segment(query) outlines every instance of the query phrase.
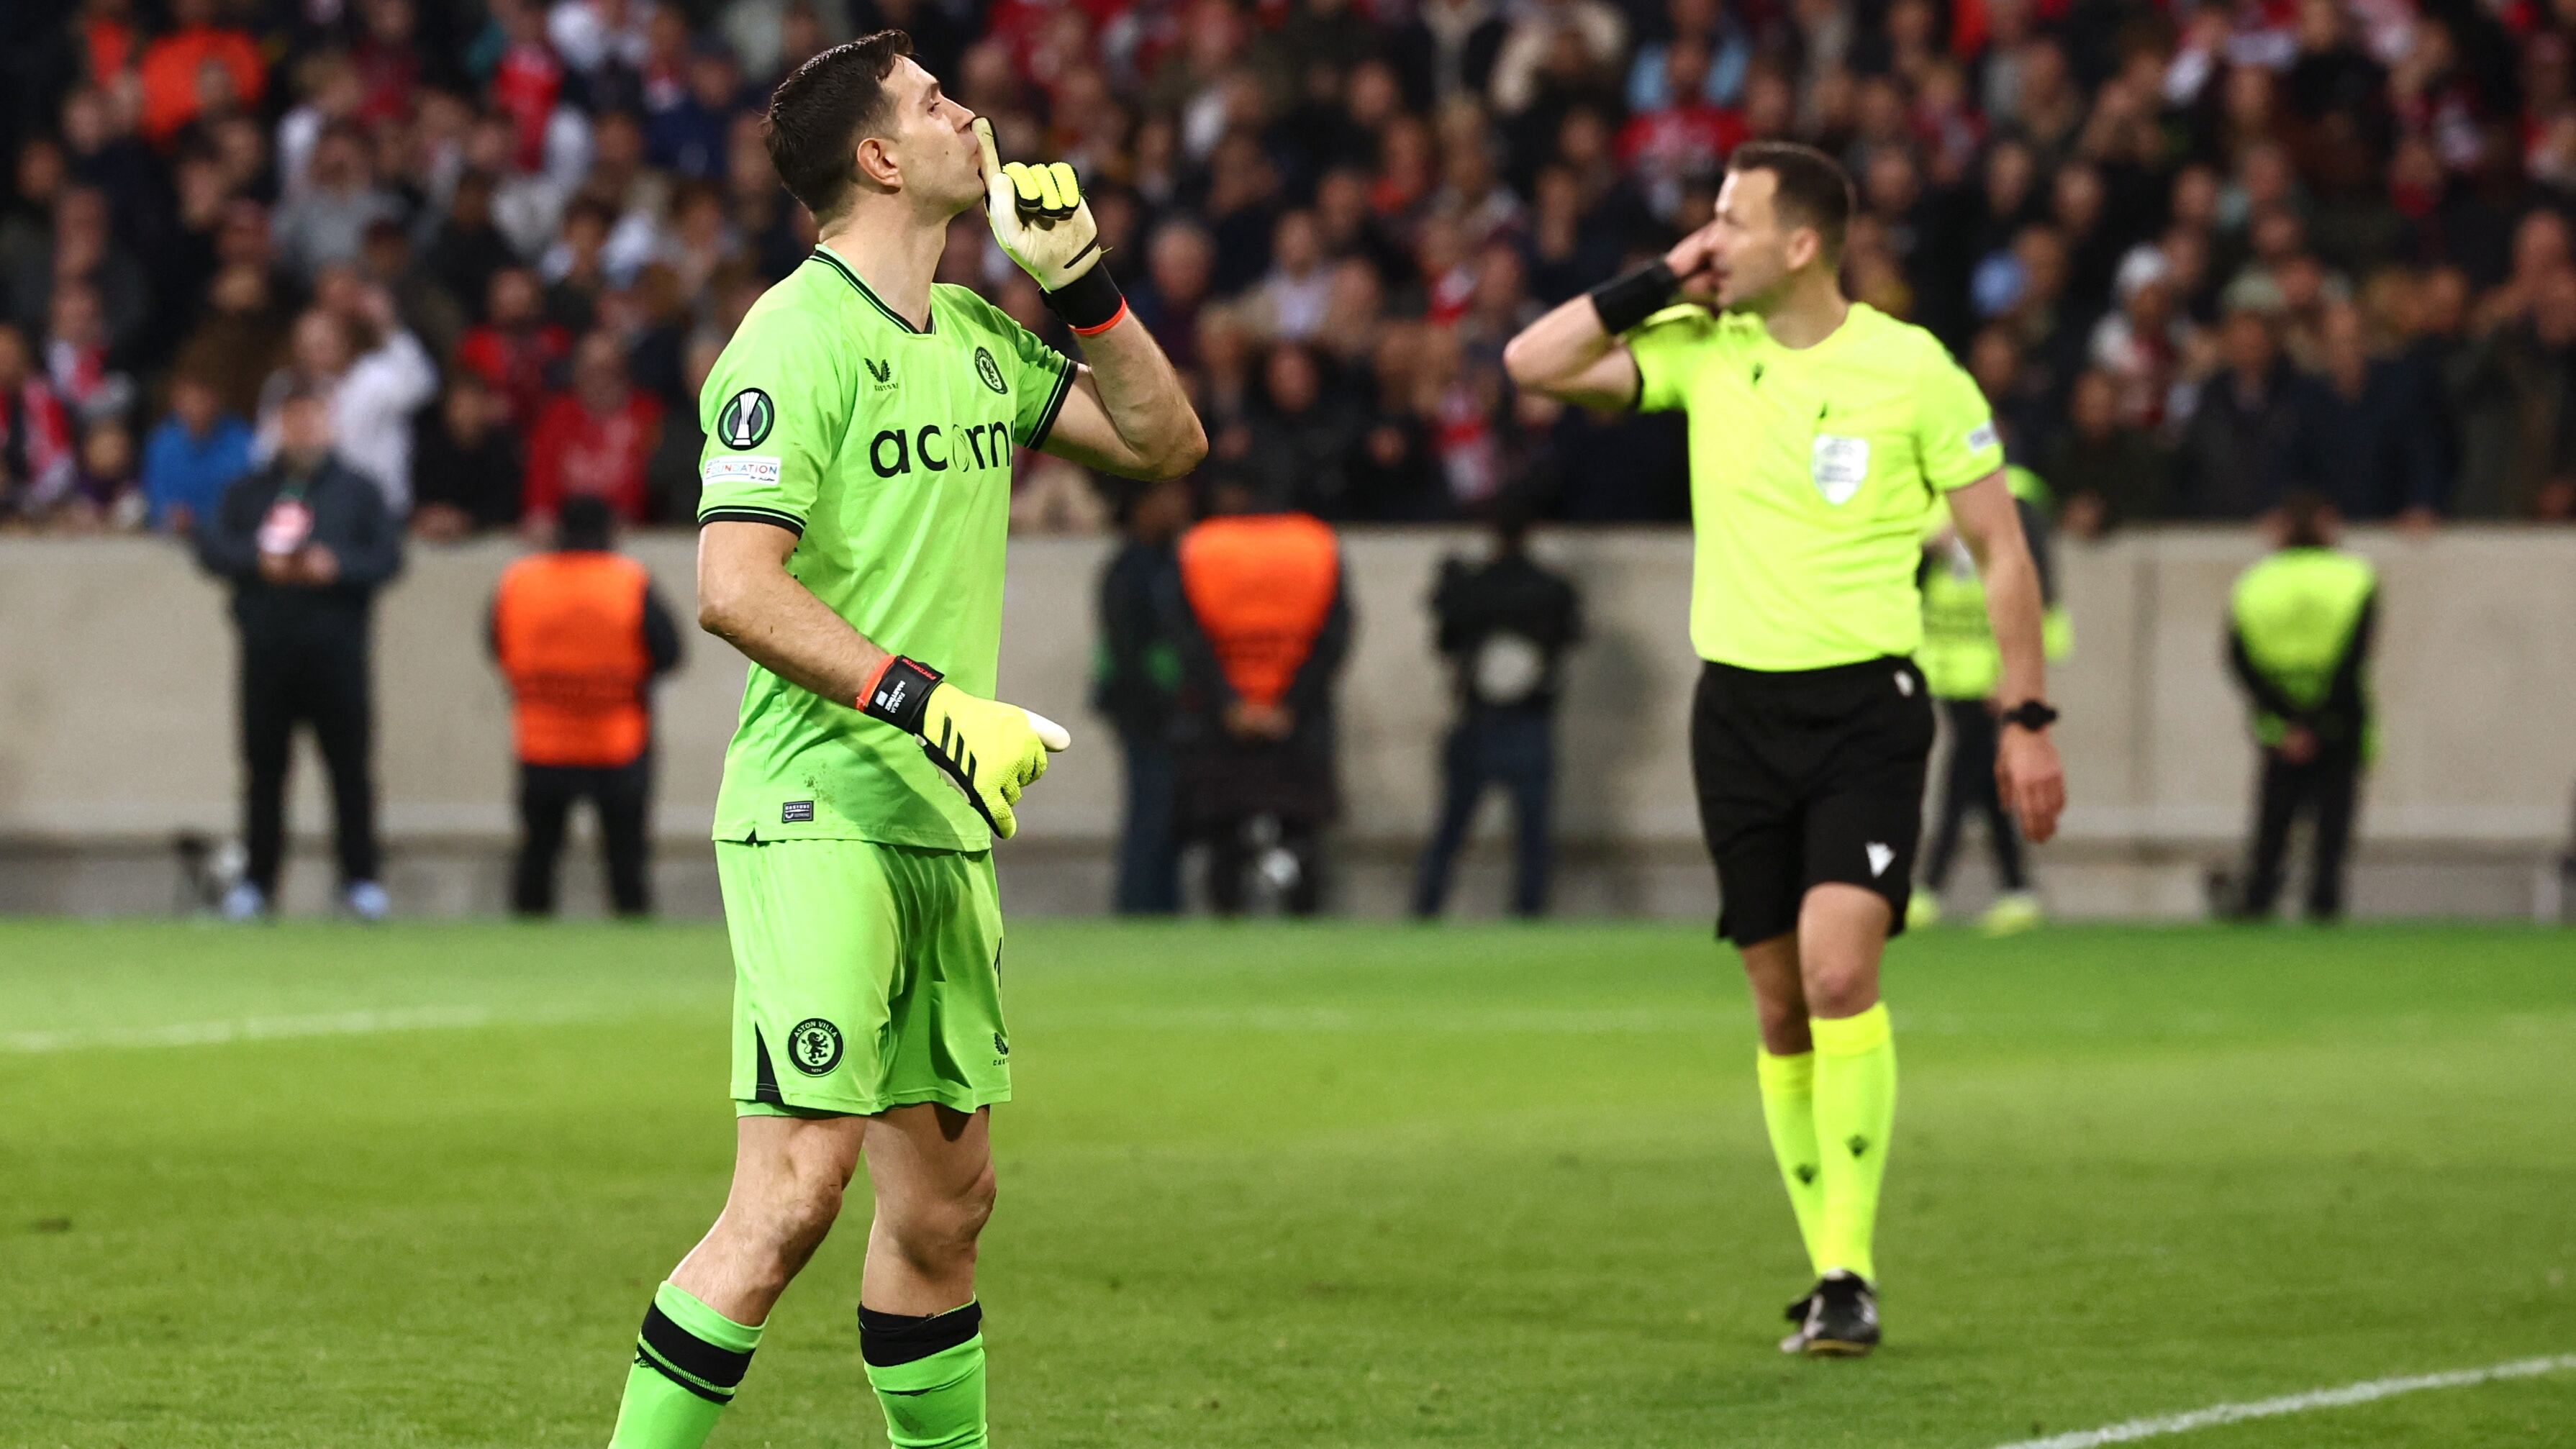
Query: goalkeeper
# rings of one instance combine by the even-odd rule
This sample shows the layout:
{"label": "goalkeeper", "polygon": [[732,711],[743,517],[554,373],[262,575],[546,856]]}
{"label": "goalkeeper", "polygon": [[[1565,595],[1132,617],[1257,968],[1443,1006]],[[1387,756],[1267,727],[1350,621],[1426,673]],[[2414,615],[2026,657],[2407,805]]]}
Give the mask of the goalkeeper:
{"label": "goalkeeper", "polygon": [[[738,1112],[737,1161],[722,1215],[658,1290],[643,1322],[612,1442],[614,1449],[691,1449],[704,1443],[743,1379],[772,1306],[836,1221],[847,1182],[864,1159],[875,1198],[857,1314],[861,1352],[895,1445],[972,1449],[987,1442],[975,1244],[994,1200],[987,1109],[1010,1097],[1009,1043],[997,993],[1003,938],[990,847],[1016,833],[1016,806],[1069,738],[1052,722],[994,699],[1013,450],[1029,446],[1118,474],[1163,479],[1187,472],[1206,451],[1202,430],[1168,361],[1121,301],[1070,168],[999,164],[989,129],[910,58],[907,36],[887,30],[823,51],[788,76],[770,100],[765,137],[776,172],[819,223],[816,252],[753,305],[704,386],[699,620],[752,662],[717,801],[715,846],[736,971],[731,1092]],[[1072,363],[967,289],[932,283],[952,216],[981,203],[1001,245],[1083,342],[1089,366]]]}

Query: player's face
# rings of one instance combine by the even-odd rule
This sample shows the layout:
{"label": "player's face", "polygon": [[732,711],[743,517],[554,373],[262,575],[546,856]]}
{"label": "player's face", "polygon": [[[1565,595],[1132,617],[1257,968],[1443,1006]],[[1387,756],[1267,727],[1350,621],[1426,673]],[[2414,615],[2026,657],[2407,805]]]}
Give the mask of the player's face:
{"label": "player's face", "polygon": [[904,188],[949,216],[979,203],[984,195],[979,148],[971,128],[976,113],[943,93],[938,80],[907,56],[888,77],[888,87],[896,98],[896,114],[890,128],[891,150],[902,165]]}
{"label": "player's face", "polygon": [[1727,173],[1716,202],[1711,244],[1720,276],[1717,300],[1720,307],[1749,307],[1757,311],[1786,281],[1792,267],[1790,246],[1793,230],[1782,227],[1772,201],[1777,179],[1770,171],[1761,169]]}

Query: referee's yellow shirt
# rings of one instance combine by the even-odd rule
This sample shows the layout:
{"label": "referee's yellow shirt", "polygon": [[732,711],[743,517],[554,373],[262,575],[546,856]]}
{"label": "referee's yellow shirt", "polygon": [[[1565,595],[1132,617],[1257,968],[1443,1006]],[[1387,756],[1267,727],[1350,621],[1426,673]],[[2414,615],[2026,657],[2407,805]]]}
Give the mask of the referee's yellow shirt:
{"label": "referee's yellow shirt", "polygon": [[1775,343],[1757,317],[1684,305],[1662,311],[1625,336],[1641,377],[1640,411],[1686,411],[1695,538],[1691,630],[1694,647],[1704,660],[1763,671],[1809,670],[1916,652],[1922,618],[1915,580],[1926,522],[1942,493],[1984,478],[2005,461],[1989,408],[1976,384],[1930,333],[1856,302],[1839,329],[1815,346],[1794,350]]}

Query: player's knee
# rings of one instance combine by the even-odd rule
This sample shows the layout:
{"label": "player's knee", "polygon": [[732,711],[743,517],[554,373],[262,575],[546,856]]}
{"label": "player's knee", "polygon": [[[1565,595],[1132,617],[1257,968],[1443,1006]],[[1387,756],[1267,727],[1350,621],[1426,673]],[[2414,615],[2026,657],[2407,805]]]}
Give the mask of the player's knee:
{"label": "player's knee", "polygon": [[1876,973],[1855,963],[1816,962],[1809,966],[1805,986],[1807,1014],[1813,1017],[1838,1018],[1858,1014],[1875,1002],[1877,991]]}
{"label": "player's knee", "polygon": [[784,1180],[772,1201],[767,1218],[771,1245],[783,1262],[799,1264],[819,1246],[839,1216],[843,1204],[844,1186],[835,1175],[827,1173],[797,1173]]}
{"label": "player's knee", "polygon": [[996,1178],[989,1165],[956,1192],[909,1203],[905,1210],[886,1224],[903,1256],[925,1271],[940,1272],[973,1260],[981,1231],[991,1216],[996,1196]]}

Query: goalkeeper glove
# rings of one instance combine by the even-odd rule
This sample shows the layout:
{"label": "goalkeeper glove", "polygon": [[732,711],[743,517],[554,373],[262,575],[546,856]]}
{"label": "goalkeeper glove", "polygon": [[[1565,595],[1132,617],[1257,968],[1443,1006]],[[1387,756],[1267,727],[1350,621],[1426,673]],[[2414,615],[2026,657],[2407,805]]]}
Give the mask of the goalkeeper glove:
{"label": "goalkeeper glove", "polygon": [[1066,163],[1001,163],[989,120],[979,117],[973,124],[982,151],[988,222],[1001,249],[1037,282],[1050,308],[1078,335],[1091,336],[1107,330],[1127,313],[1124,297],[1102,263],[1098,229],[1073,169]]}
{"label": "goalkeeper glove", "polygon": [[940,673],[905,657],[890,657],[856,703],[862,713],[914,734],[930,762],[962,793],[1000,839],[1012,838],[1017,828],[1013,808],[1025,789],[1048,770],[1047,754],[1070,748],[1070,734],[1061,726],[1032,711],[974,696],[946,683]]}

